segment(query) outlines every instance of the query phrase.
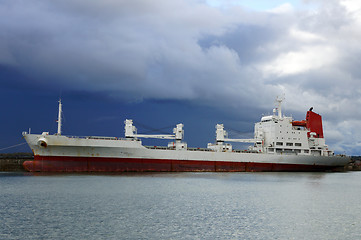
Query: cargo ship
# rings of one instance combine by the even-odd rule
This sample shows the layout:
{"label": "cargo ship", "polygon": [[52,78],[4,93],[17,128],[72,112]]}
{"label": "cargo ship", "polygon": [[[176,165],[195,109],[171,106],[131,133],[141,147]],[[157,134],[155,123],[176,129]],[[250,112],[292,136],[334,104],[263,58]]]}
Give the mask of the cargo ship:
{"label": "cargo ship", "polygon": [[[216,124],[216,141],[208,144],[206,148],[189,148],[183,140],[184,132],[182,123],[177,124],[173,130],[173,134],[161,134],[157,135],[139,134],[131,119],[125,119],[125,138],[92,136],[82,137],[65,136],[61,134],[62,106],[61,100],[59,101],[58,122],[58,132],[52,135],[47,132],[40,134],[22,133],[34,155],[34,160],[24,162],[23,166],[27,171],[36,172],[143,172],[147,171],[160,172],[202,171],[221,172],[248,172],[271,171],[340,171],[350,161],[349,157],[342,155],[336,155],[325,143],[322,124],[322,117],[311,109],[307,112],[305,120],[294,121],[292,117],[282,115],[282,104],[283,98],[277,98],[273,114],[261,117],[260,122],[255,123],[253,139],[241,139],[229,138],[223,124]],[[169,139],[170,141],[167,146],[143,146],[141,138]],[[247,150],[234,150],[230,142],[247,143],[251,144]]]}

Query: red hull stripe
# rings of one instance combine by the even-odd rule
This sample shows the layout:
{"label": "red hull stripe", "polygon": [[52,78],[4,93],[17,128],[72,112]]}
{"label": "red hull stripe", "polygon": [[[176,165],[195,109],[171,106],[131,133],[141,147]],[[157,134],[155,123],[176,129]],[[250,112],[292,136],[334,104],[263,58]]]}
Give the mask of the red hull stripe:
{"label": "red hull stripe", "polygon": [[149,159],[127,158],[101,158],[79,157],[73,157],[63,156],[59,157],[49,156],[40,156],[36,155],[33,161],[26,161],[22,164],[26,170],[32,172],[143,172],[147,171],[160,172],[176,172],[197,171],[220,172],[250,172],[273,171],[334,171],[341,170],[342,167],[318,165],[286,164],[268,163],[242,162],[231,162],[179,160]]}

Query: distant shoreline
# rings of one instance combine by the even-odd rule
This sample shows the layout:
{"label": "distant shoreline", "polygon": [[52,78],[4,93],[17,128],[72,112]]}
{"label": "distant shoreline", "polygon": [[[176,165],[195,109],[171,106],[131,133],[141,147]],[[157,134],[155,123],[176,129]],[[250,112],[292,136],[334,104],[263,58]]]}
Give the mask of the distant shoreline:
{"label": "distant shoreline", "polygon": [[33,153],[29,153],[21,152],[19,153],[4,153],[0,154],[0,172],[25,172],[25,170],[23,166],[23,162],[26,161],[34,159]]}

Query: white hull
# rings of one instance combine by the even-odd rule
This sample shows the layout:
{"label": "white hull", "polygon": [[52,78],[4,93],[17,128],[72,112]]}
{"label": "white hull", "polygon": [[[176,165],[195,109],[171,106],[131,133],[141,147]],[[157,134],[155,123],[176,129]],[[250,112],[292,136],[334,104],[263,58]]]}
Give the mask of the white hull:
{"label": "white hull", "polygon": [[[167,160],[206,162],[248,163],[277,164],[287,164],[315,166],[341,167],[348,163],[349,158],[340,156],[322,156],[287,154],[273,154],[240,152],[218,152],[207,149],[177,150],[161,147],[155,149],[151,149],[143,146],[140,141],[132,140],[105,138],[101,139],[87,138],[74,138],[56,135],[45,135],[25,134],[25,138],[34,153],[35,158],[42,159],[41,157],[51,157],[51,159],[60,159],[66,157],[69,159],[82,159],[87,158],[100,161],[103,159],[132,159]],[[42,142],[47,144],[41,146]]]}

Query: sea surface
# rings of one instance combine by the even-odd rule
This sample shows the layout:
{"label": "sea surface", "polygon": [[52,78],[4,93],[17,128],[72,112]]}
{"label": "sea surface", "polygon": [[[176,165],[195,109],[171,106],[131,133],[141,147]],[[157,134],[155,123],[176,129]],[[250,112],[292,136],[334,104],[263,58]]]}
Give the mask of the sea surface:
{"label": "sea surface", "polygon": [[116,174],[46,174],[36,175],[28,173],[4,173],[0,174],[0,239],[361,239],[361,172],[327,173],[160,173]]}

